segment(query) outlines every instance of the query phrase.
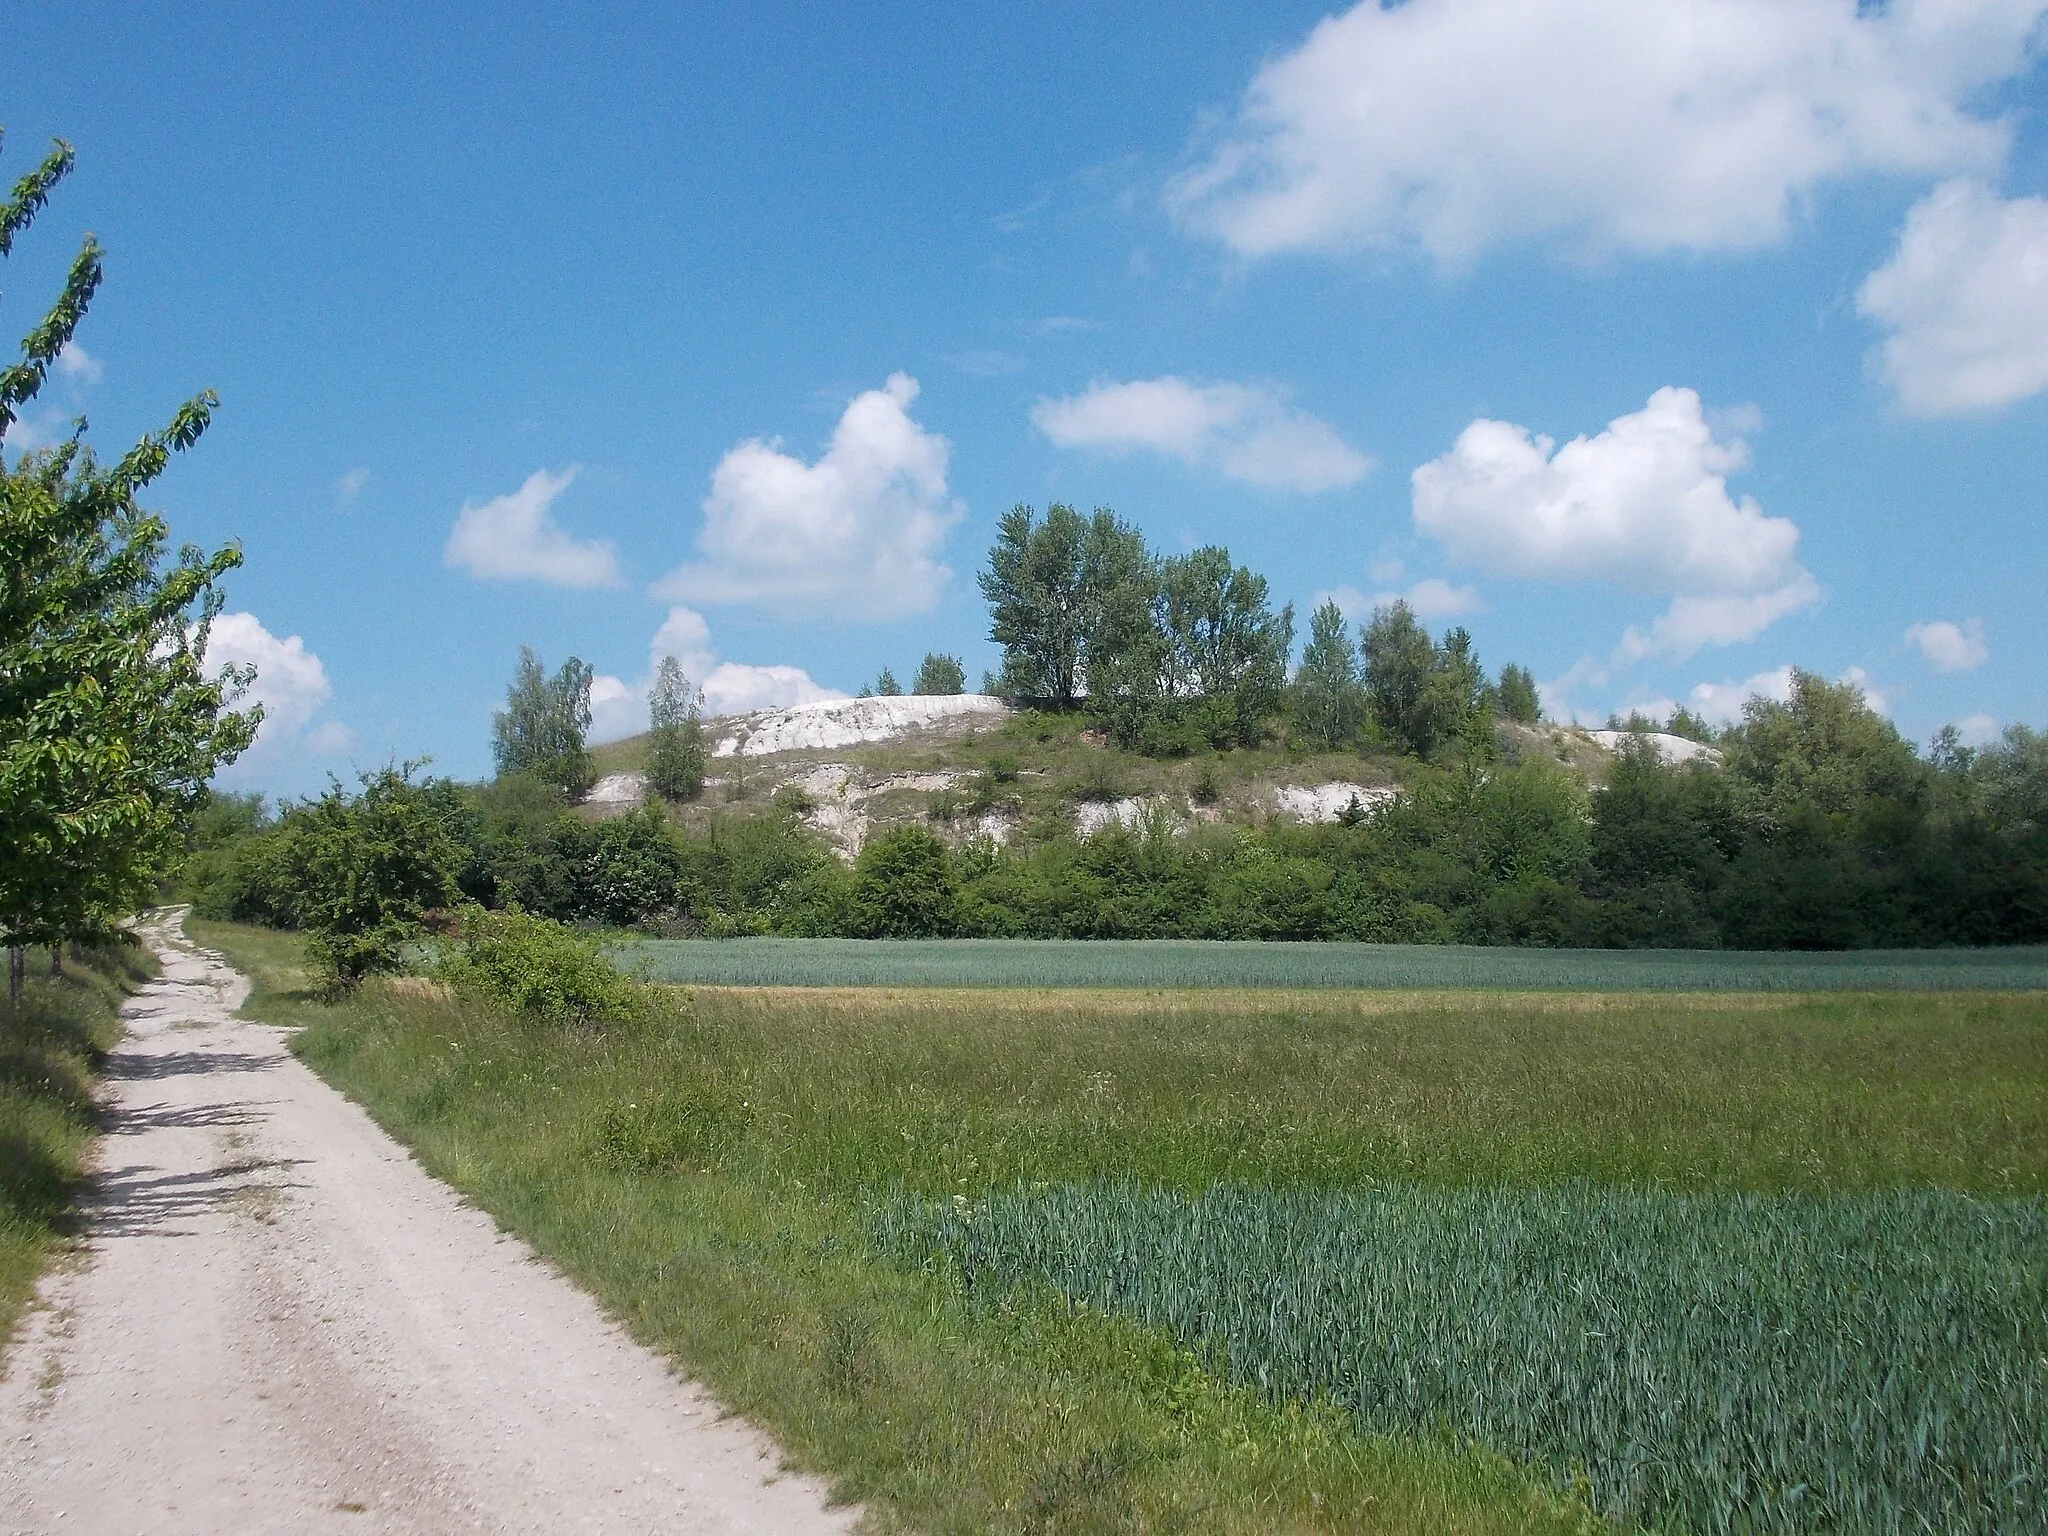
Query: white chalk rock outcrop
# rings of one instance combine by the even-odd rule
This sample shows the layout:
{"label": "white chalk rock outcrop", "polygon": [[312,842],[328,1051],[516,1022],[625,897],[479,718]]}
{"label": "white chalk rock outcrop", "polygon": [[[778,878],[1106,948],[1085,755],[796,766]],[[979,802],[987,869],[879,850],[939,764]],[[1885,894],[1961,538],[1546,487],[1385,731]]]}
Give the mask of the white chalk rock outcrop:
{"label": "white chalk rock outcrop", "polygon": [[997,721],[1011,713],[1008,706],[993,696],[977,694],[883,697],[824,701],[724,718],[715,722],[718,736],[712,755],[727,758],[743,750],[748,757],[798,750],[831,750],[864,743],[887,741],[916,732]]}
{"label": "white chalk rock outcrop", "polygon": [[1676,735],[1659,732],[1634,733],[1618,730],[1601,729],[1586,732],[1589,738],[1610,752],[1618,752],[1632,736],[1639,736],[1654,747],[1661,761],[1668,765],[1677,765],[1697,760],[1712,765],[1719,765],[1723,757],[1719,749]]}
{"label": "white chalk rock outcrop", "polygon": [[638,806],[647,799],[646,777],[639,772],[627,771],[603,775],[590,788],[585,798],[585,803],[597,806]]}
{"label": "white chalk rock outcrop", "polygon": [[1339,781],[1315,786],[1280,786],[1273,791],[1273,803],[1278,815],[1311,824],[1335,822],[1355,798],[1361,808],[1367,810],[1396,798],[1398,791],[1390,786],[1368,786],[1346,781]]}

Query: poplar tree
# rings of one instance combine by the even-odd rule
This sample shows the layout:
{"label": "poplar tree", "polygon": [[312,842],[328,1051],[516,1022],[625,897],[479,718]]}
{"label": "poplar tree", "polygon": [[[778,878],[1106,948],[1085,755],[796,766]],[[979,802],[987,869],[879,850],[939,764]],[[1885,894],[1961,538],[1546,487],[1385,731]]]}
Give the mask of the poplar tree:
{"label": "poplar tree", "polygon": [[659,661],[650,698],[649,787],[666,801],[694,800],[701,793],[706,771],[706,751],[701,716],[702,693],[694,688],[675,657],[665,656]]}
{"label": "poplar tree", "polygon": [[1310,633],[1294,683],[1296,719],[1306,737],[1325,750],[1339,750],[1353,743],[1362,722],[1365,704],[1352,643],[1345,616],[1334,601],[1324,601],[1311,616]]}
{"label": "poplar tree", "polygon": [[[188,546],[167,562],[168,525],[136,499],[205,430],[217,400],[209,391],[182,405],[164,431],[146,436],[111,467],[102,467],[84,441],[83,420],[59,446],[0,462],[0,829],[0,938],[10,949],[10,996],[19,995],[22,945],[104,938],[149,898],[175,855],[210,776],[252,743],[262,711],[230,708],[254,673],[230,668],[208,674],[204,658],[210,625],[223,603],[218,580],[242,560],[233,545],[209,554]],[[54,306],[24,340],[19,361],[0,372],[0,435],[11,428],[77,330],[102,277],[101,249],[87,236]],[[0,206],[0,257],[6,256],[74,163],[71,148],[60,141]]]}
{"label": "poplar tree", "polygon": [[585,743],[591,719],[590,692],[595,670],[572,655],[552,678],[532,648],[522,645],[515,676],[508,688],[506,709],[494,715],[494,752],[498,774],[525,773],[561,788],[572,799],[580,798],[589,788],[593,778]]}

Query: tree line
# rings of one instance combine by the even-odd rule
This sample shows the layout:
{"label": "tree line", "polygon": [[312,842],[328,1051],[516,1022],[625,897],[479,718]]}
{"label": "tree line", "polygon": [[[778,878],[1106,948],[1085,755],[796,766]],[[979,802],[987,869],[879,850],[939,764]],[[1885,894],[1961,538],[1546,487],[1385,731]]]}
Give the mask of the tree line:
{"label": "tree line", "polygon": [[[61,969],[63,946],[115,941],[126,918],[147,903],[182,851],[187,826],[214,772],[252,744],[261,709],[231,707],[250,674],[204,667],[209,625],[222,606],[220,579],[241,562],[239,549],[169,551],[169,526],[137,499],[207,427],[216,402],[210,391],[185,403],[162,431],[148,435],[111,464],[102,464],[85,441],[82,418],[59,444],[0,462],[0,930],[9,957],[9,1002],[20,998],[26,947],[47,946],[52,967]],[[87,236],[53,306],[22,342],[19,360],[0,372],[0,434],[16,424],[71,341],[102,279],[102,251]],[[70,147],[60,142],[0,203],[0,258],[6,257],[75,163]]]}
{"label": "tree line", "polygon": [[[935,801],[925,822],[885,830],[847,867],[812,828],[802,793],[785,786],[767,811],[715,813],[686,828],[660,806],[701,791],[706,753],[699,698],[672,660],[656,675],[649,760],[657,801],[631,816],[595,821],[572,808],[588,781],[589,669],[573,659],[553,675],[525,651],[496,725],[497,779],[467,786],[391,768],[268,820],[254,803],[226,805],[193,870],[204,911],[308,929],[330,972],[344,979],[391,962],[429,912],[462,901],[582,924],[676,934],[1261,938],[1663,947],[1832,948],[2026,942],[2048,938],[2048,738],[2016,725],[1983,750],[1945,733],[1925,758],[1851,686],[1796,673],[1788,701],[1750,700],[1740,723],[1719,732],[1686,715],[1666,725],[1716,743],[1717,760],[1668,765],[1645,736],[1624,745],[1598,788],[1549,753],[1533,676],[1511,663],[1489,678],[1463,628],[1433,639],[1404,603],[1378,608],[1356,638],[1334,603],[1319,606],[1293,677],[1285,673],[1293,616],[1270,608],[1265,582],[1217,548],[1160,558],[1115,514],[1053,506],[1043,520],[1022,506],[1005,518],[982,581],[1004,662],[990,684],[1020,707],[1004,730],[1021,744],[1100,725],[1130,748],[1161,757],[1200,757],[1189,798],[1200,802],[1216,754],[1264,743],[1284,756],[1357,750],[1401,782],[1396,798],[1325,825],[1201,826],[1166,809],[1081,837],[1069,815],[1018,826],[1004,845],[968,830],[1014,803],[1017,755],[994,752],[963,794]],[[927,657],[918,679],[958,680],[958,659]],[[1067,786],[1070,801],[1102,797],[1107,758],[1095,779]]]}
{"label": "tree line", "polygon": [[[319,932],[325,924],[368,935],[366,955],[381,964],[433,909],[464,901],[582,924],[666,934],[1318,939],[1624,947],[1855,948],[2040,942],[2048,938],[2048,735],[2013,726],[1997,744],[1973,751],[1950,738],[1924,758],[1850,686],[1799,673],[1787,702],[1752,700],[1742,722],[1721,736],[1722,766],[1666,764],[1647,740],[1624,746],[1599,790],[1544,754],[1504,745],[1404,764],[1401,796],[1328,825],[1203,826],[1165,813],[1079,837],[1070,823],[1025,828],[1005,846],[962,831],[1006,792],[997,757],[958,804],[880,834],[849,867],[812,830],[800,795],[784,791],[765,812],[718,815],[687,829],[654,806],[608,821],[576,814],[559,788],[520,774],[473,786],[388,771],[266,822],[245,802],[240,826],[194,861],[194,891],[203,911]],[[377,889],[401,894],[397,908],[334,913],[332,892]],[[389,869],[392,878],[339,880],[334,849],[354,838],[359,870]],[[1022,734],[1062,728],[1060,715],[1024,714],[1011,727]]]}
{"label": "tree line", "polygon": [[1377,745],[1427,759],[1450,741],[1489,738],[1495,716],[1534,724],[1541,714],[1533,676],[1512,663],[1491,681],[1480,664],[1469,632],[1456,627],[1434,642],[1404,601],[1378,608],[1354,646],[1347,619],[1334,600],[1316,608],[1299,668],[1287,673],[1295,630],[1292,605],[1273,609],[1266,580],[1214,545],[1176,556],[1155,554],[1135,527],[1105,508],[1085,517],[1069,505],[1054,503],[1043,517],[1021,503],[1004,516],[979,584],[990,610],[990,637],[1003,651],[991,688],[1016,705],[1095,714],[1126,748],[1162,758],[1255,744],[1282,734],[1330,752]]}

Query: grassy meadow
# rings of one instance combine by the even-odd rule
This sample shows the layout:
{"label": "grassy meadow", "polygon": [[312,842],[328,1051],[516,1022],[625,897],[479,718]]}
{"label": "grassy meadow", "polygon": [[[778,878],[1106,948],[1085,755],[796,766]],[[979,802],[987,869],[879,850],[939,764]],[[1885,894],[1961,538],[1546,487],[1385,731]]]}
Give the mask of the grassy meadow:
{"label": "grassy meadow", "polygon": [[1093,988],[1343,988],[1643,991],[2048,990],[2048,946],[1903,950],[1771,951],[1576,949],[1462,945],[1252,941],[1052,939],[884,939],[751,937],[709,940],[626,940],[616,952],[621,966],[655,980],[685,985]]}
{"label": "grassy meadow", "polygon": [[92,951],[84,962],[67,963],[63,978],[50,977],[47,950],[29,951],[29,979],[19,1007],[10,1009],[0,993],[0,1342],[8,1338],[39,1277],[70,1228],[71,1211],[94,1128],[91,1083],[97,1059],[119,1036],[118,1005],[152,972],[153,962],[142,949]]}
{"label": "grassy meadow", "polygon": [[376,984],[337,1007],[306,995],[290,935],[193,923],[259,979],[255,1011],[305,1027],[296,1049],[452,1182],[583,1282],[642,1338],[669,1353],[890,1529],[1052,1531],[2002,1530],[2040,1523],[2048,1393],[2048,998],[2031,992],[1635,993],[694,987],[663,1022],[599,1032],[549,1029],[466,1002]]}

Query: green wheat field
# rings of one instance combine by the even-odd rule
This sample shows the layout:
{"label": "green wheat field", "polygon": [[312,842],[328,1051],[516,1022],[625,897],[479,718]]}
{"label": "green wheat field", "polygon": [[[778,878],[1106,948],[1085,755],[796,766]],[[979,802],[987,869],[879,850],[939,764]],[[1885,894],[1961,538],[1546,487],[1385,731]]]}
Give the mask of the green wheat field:
{"label": "green wheat field", "polygon": [[1236,987],[1642,991],[2033,990],[2048,988],[2048,946],[1828,952],[1660,950],[1577,950],[1439,945],[1167,940],[881,940],[760,938],[712,940],[644,940],[627,942],[617,952],[621,965],[655,980],[694,985],[973,987]]}

